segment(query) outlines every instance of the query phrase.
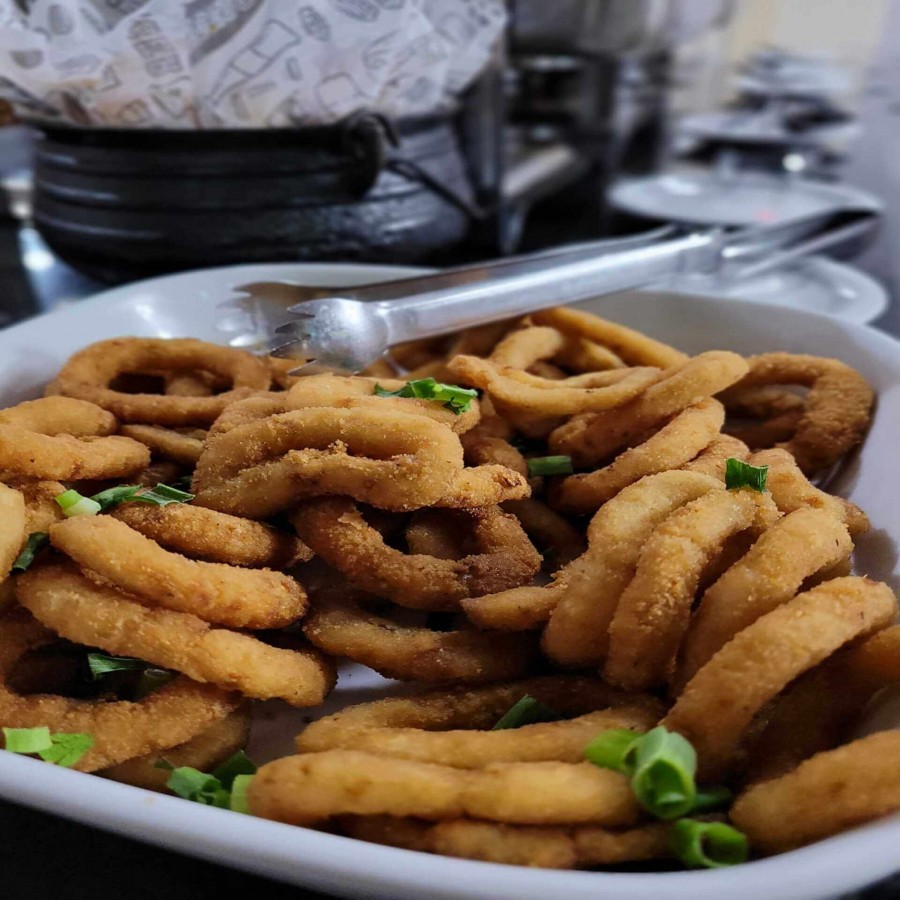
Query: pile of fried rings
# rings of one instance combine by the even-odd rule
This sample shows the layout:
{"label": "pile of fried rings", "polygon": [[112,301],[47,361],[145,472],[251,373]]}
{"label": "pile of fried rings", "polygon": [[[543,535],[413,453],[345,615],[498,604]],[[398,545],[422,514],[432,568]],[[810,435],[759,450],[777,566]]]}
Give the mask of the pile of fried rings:
{"label": "pile of fried rings", "polygon": [[[776,353],[747,358],[721,350],[690,357],[649,337],[579,310],[559,309],[396,348],[369,371],[354,376],[290,374],[291,364],[191,339],[122,338],[97,342],[72,356],[41,398],[0,411],[0,568],[7,575],[31,533],[48,532],[50,545],[24,573],[8,575],[0,587],[0,725],[91,733],[95,742],[76,768],[162,790],[157,758],[206,770],[247,742],[250,700],[275,700],[313,710],[335,686],[337,661],[349,660],[421,689],[349,708],[310,724],[297,738],[297,754],[264,764],[248,789],[254,815],[416,850],[531,866],[591,868],[668,857],[669,824],[647,820],[622,774],[584,762],[584,745],[608,728],[646,731],[660,723],[692,741],[701,780],[729,785],[736,798],[726,813],[760,855],[791,849],[900,809],[900,730],[857,736],[856,725],[870,699],[900,678],[900,638],[895,597],[886,585],[850,574],[854,539],[870,527],[863,511],[813,485],[863,440],[874,396],[861,374],[835,359]],[[34,654],[60,642],[141,660],[178,675],[140,700],[74,697],[50,692],[15,675]],[[99,515],[64,516],[54,498],[71,487],[84,496],[119,484],[187,484],[195,500],[161,506],[127,502]],[[479,396],[465,411],[422,397],[382,396],[426,378],[477,389]],[[566,717],[507,731],[491,727],[523,696],[534,697]],[[727,489],[723,475],[729,458],[768,468],[767,490]],[[528,461],[550,456],[570,459],[572,474],[535,475]]]}

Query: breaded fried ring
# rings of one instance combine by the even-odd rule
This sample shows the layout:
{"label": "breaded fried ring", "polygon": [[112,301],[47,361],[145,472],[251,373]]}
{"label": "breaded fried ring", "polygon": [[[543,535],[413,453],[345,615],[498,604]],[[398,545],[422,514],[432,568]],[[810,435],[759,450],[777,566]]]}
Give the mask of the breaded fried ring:
{"label": "breaded fried ring", "polygon": [[[788,389],[772,386],[745,388],[734,387],[728,390],[726,409],[728,415],[725,430],[755,450],[769,448],[781,441],[788,440],[794,433],[805,411],[806,404],[804,398]],[[736,417],[741,421],[733,422],[732,417]]]}
{"label": "breaded fried ring", "polygon": [[188,371],[171,373],[163,376],[166,396],[210,396],[217,390],[225,387],[221,379],[217,379],[211,373],[200,370],[192,372]]}
{"label": "breaded fried ring", "polygon": [[211,425],[207,433],[207,441],[211,441],[215,437],[238,426],[264,419],[270,416],[286,412],[285,402],[286,393],[261,391],[244,398],[235,401],[227,406]]}
{"label": "breaded fried ring", "polygon": [[[467,615],[478,627],[508,630],[527,630],[539,628],[553,615],[558,620],[549,630],[551,634],[545,637],[544,651],[563,665],[587,665],[599,663],[605,655],[608,627],[620,594],[633,574],[641,544],[661,520],[681,505],[721,486],[708,476],[673,472],[648,477],[629,487],[597,513],[588,527],[588,551],[555,573],[551,584],[544,586],[527,586],[464,601],[463,607]],[[561,613],[555,614],[557,607],[565,607]]]}
{"label": "breaded fried ring", "polygon": [[185,465],[195,465],[203,449],[203,439],[195,435],[183,433],[173,429],[150,425],[123,425],[120,430],[120,434],[138,441],[148,447],[152,453]]}
{"label": "breaded fried ring", "polygon": [[611,350],[629,365],[666,367],[682,363],[688,358],[683,353],[642,333],[578,309],[563,307],[557,307],[532,313],[531,319],[539,325],[551,326],[567,334],[585,338]]}
{"label": "breaded fried ring", "polygon": [[448,491],[432,505],[436,507],[452,509],[469,509],[496,505],[512,500],[524,499],[530,497],[531,489],[526,478],[517,472],[502,465],[482,465],[465,469],[456,475]]}
{"label": "breaded fried ring", "polygon": [[780,852],[803,845],[900,810],[900,731],[884,731],[852,742],[836,749],[816,755],[782,777],[756,785],[737,798],[729,815],[737,827],[746,833],[755,847],[767,853]]}
{"label": "breaded fried ring", "polygon": [[61,508],[55,499],[67,489],[61,482],[52,481],[16,480],[10,483],[23,497],[25,505],[25,520],[23,542],[28,535],[34,532],[47,532],[52,524],[62,520],[64,516]]}
{"label": "breaded fried ring", "polygon": [[456,819],[464,816],[518,824],[591,824],[616,827],[635,823],[638,805],[624,775],[586,763],[502,763],[471,770],[346,750],[332,750],[283,758],[262,766],[248,788],[248,798],[251,814],[287,823],[308,825],[342,815],[364,815],[381,814],[418,817],[431,820]]}
{"label": "breaded fried ring", "polygon": [[456,433],[463,433],[475,426],[480,418],[479,402],[474,398],[465,412],[457,413],[447,408],[439,401],[417,398],[382,397],[375,394],[376,384],[387,391],[395,391],[405,386],[408,382],[396,378],[380,379],[357,376],[337,376],[328,374],[301,377],[288,392],[285,399],[285,410],[291,410],[315,407],[349,408],[369,408],[374,410],[423,415],[445,425]]}
{"label": "breaded fried ring", "polygon": [[525,532],[536,546],[549,555],[557,567],[567,564],[582,554],[586,548],[581,532],[565,518],[542,501],[531,499],[508,501],[502,508],[517,518]]}
{"label": "breaded fried ring", "polygon": [[176,483],[182,477],[190,478],[190,473],[180,464],[167,460],[152,461],[142,472],[133,477],[134,482],[143,487],[155,487],[161,484],[170,485]]}
{"label": "breaded fried ring", "polygon": [[697,752],[700,777],[714,777],[727,769],[746,729],[757,712],[790,682],[825,659],[849,641],[872,633],[888,625],[896,613],[896,598],[887,586],[864,578],[848,577],[833,580],[809,590],[761,617],[738,634],[715,654],[688,683],[663,722],[666,727],[680,733],[693,743]]}
{"label": "breaded fried ring", "polygon": [[573,376],[562,380],[547,379],[510,366],[500,366],[490,361],[471,356],[456,356],[448,365],[449,370],[460,382],[487,390],[493,398],[518,411],[545,416],[570,415],[587,410],[606,410],[626,403],[658,379],[660,370],[650,367],[615,369]]}
{"label": "breaded fried ring", "polygon": [[727,459],[732,458],[747,461],[750,455],[749,449],[743,442],[732,436],[723,434],[716,437],[691,461],[680,467],[684,471],[696,472],[714,477],[719,480],[724,482]]}
{"label": "breaded fried ring", "polygon": [[319,654],[304,650],[286,650],[267,645],[248,635],[212,627],[192,614],[142,606],[116,590],[93,583],[70,564],[55,563],[32,568],[17,579],[17,595],[20,603],[45,625],[70,641],[100,648],[111,654],[133,656],[185,674],[196,681],[215,684],[257,699],[281,699],[293,706],[306,707],[320,704],[336,682],[332,668]]}
{"label": "breaded fried ring", "polygon": [[109,436],[117,427],[115,417],[89,402],[62,397],[46,397],[0,411],[0,470],[7,478],[29,478],[59,480],[73,480],[127,477],[146,467],[149,462],[149,452],[145,446],[127,437]]}
{"label": "breaded fried ring", "polygon": [[894,625],[870,637],[860,644],[848,649],[843,655],[842,664],[853,680],[860,681],[873,687],[879,687],[900,681],[900,625]]}
{"label": "breaded fried ring", "polygon": [[755,453],[749,460],[753,466],[768,466],[767,487],[779,509],[786,514],[800,508],[813,508],[827,510],[847,525],[850,535],[855,537],[869,530],[869,521],[864,512],[852,502],[831,495],[813,486],[802,472],[791,454],[784,450],[774,449]]}
{"label": "breaded fried ring", "polygon": [[777,515],[770,498],[754,490],[712,491],[674,511],[653,532],[642,547],[633,579],[622,593],[609,627],[609,640],[604,675],[610,682],[632,690],[644,690],[661,685],[672,675],[677,652],[688,626],[692,605],[702,577],[716,557],[721,555],[728,539],[750,527],[755,520]]}
{"label": "breaded fried ring", "polygon": [[311,408],[284,413],[238,426],[209,440],[195,472],[193,483],[198,505],[258,519],[282,511],[303,498],[326,495],[345,495],[380,508],[401,512],[431,505],[448,493],[462,469],[463,456],[459,438],[444,426],[424,416],[362,408],[350,409]]}
{"label": "breaded fried ring", "polygon": [[170,771],[157,766],[161,758],[176,768],[186,766],[209,772],[237,752],[246,747],[250,732],[250,714],[248,706],[244,706],[205,729],[186,742],[168,749],[163,753],[153,753],[131,759],[96,773],[111,780],[158,792],[166,792]]}
{"label": "breaded fried ring", "polygon": [[[465,532],[466,521],[463,517],[449,516],[440,510],[429,508],[413,513],[404,531],[408,552],[414,555],[420,554],[446,560],[457,560],[466,555],[464,548],[468,536]],[[384,539],[393,532],[387,531],[376,522],[375,526]]]}
{"label": "breaded fried ring", "polygon": [[[46,726],[53,732],[91,734],[95,744],[73,767],[81,771],[96,771],[142,754],[150,753],[183,743],[224,717],[237,707],[239,698],[211,685],[202,685],[181,676],[138,702],[114,701],[90,701],[45,694],[18,695],[8,687],[7,680],[21,658],[29,651],[56,642],[57,637],[23,610],[15,610],[0,619],[0,719],[6,727],[23,728]],[[23,579],[34,576],[29,572],[18,579],[20,586]]]}
{"label": "breaded fried ring", "polygon": [[724,421],[724,410],[720,403],[710,398],[683,410],[657,432],[642,443],[623,452],[608,465],[588,473],[571,475],[563,479],[551,494],[551,500],[558,509],[573,514],[584,514],[596,511],[624,488],[646,476],[680,468],[694,458],[714,441]]}
{"label": "breaded fried ring", "polygon": [[[874,396],[872,388],[859,372],[836,359],[785,353],[769,353],[748,358],[750,370],[736,386],[736,390],[772,385],[800,385],[809,388],[804,411],[791,438],[777,445],[792,454],[803,472],[809,474],[830,467],[861,441],[869,422]],[[725,393],[726,406],[729,394]]]}
{"label": "breaded fried ring", "polygon": [[66,397],[52,396],[30,401],[25,401],[13,407],[0,410],[0,425],[11,425],[46,436],[69,435],[76,437],[103,436],[115,435],[118,425],[115,416],[95,404]]}
{"label": "breaded fried ring", "polygon": [[738,380],[747,372],[748,366],[742,357],[727,351],[708,351],[666,370],[659,379],[628,404],[604,411],[577,415],[550,434],[549,445],[552,453],[570,455],[576,467],[596,466],[624,448],[633,446],[646,438],[648,432],[659,428],[674,415],[711,397]]}
{"label": "breaded fried ring", "polygon": [[681,649],[676,685],[683,686],[725,644],[744,628],[793,597],[808,578],[846,558],[852,550],[852,543],[845,525],[824,510],[801,508],[783,517],[762,534],[746,555],[721,576],[705,593],[693,618]]}
{"label": "breaded fried ring", "polygon": [[486,356],[492,353],[500,342],[511,332],[519,328],[522,322],[521,318],[515,317],[509,319],[468,328],[458,333],[447,347],[446,354],[448,358],[463,354],[479,356]]}
{"label": "breaded fried ring", "polygon": [[293,535],[257,521],[237,517],[188,504],[169,504],[163,507],[134,503],[122,504],[112,512],[113,516],[164,547],[192,558],[235,566],[258,568],[284,569],[312,557],[312,551]]}
{"label": "breaded fried ring", "polygon": [[541,559],[514,516],[504,513],[497,507],[485,507],[469,512],[446,511],[444,515],[461,517],[474,544],[473,552],[461,559],[453,560],[402,552],[387,545],[379,532],[368,524],[352,500],[338,497],[306,501],[289,517],[300,537],[320,557],[344,574],[350,583],[363,590],[408,608],[438,611],[458,609],[461,599],[518,586],[530,580],[540,567]]}
{"label": "breaded fried ring", "polygon": [[535,654],[535,644],[529,636],[502,634],[465,630],[438,632],[426,628],[400,625],[385,615],[378,615],[363,610],[359,603],[348,597],[340,597],[335,593],[316,597],[303,624],[303,631],[311,643],[333,656],[344,656],[369,667],[385,676],[403,681],[485,683],[522,676]]}
{"label": "breaded fried ring", "polygon": [[7,577],[29,533],[26,529],[27,517],[25,500],[22,494],[17,490],[4,484],[0,483],[0,583]]}
{"label": "breaded fried ring", "polygon": [[[463,768],[478,768],[492,762],[551,760],[581,762],[586,744],[601,731],[616,728],[629,728],[644,732],[658,721],[662,706],[652,697],[623,694],[595,680],[547,676],[521,682],[468,690],[464,695],[460,689],[433,691],[410,697],[392,698],[354,706],[311,724],[295,739],[299,753],[339,748],[364,750],[376,754],[438,763]],[[579,713],[577,718],[495,731],[490,729],[511,706],[526,695],[533,696],[532,687],[542,696],[556,701],[555,712]],[[567,696],[560,689],[566,682],[577,696]]]}
{"label": "breaded fried ring", "polygon": [[461,436],[461,441],[464,451],[464,458],[467,465],[474,466],[496,464],[502,465],[526,477],[528,473],[527,462],[524,456],[506,439],[483,431],[477,426],[472,430]]}
{"label": "breaded fried ring", "polygon": [[560,869],[611,865],[661,858],[670,855],[670,826],[663,823],[644,825],[630,829],[612,830],[590,826],[552,827],[501,824],[467,819],[430,823],[418,819],[383,816],[345,817],[340,821],[341,831],[351,837],[391,846],[448,856],[503,864]]}
{"label": "breaded fried ring", "polygon": [[[229,403],[251,391],[266,390],[271,380],[268,366],[264,361],[245,351],[191,339],[118,338],[97,342],[74,354],[63,367],[54,383],[60,394],[89,401],[113,413],[122,421],[174,426],[211,423]],[[140,372],[194,372],[198,370],[207,371],[226,380],[233,389],[213,396],[174,396],[162,394],[128,394],[111,389],[109,385],[118,375]]]}
{"label": "breaded fried ring", "polygon": [[108,516],[80,516],[52,525],[50,535],[52,544],[75,561],[88,575],[93,574],[138,598],[145,604],[193,614],[213,624],[252,629],[285,627],[302,616],[307,606],[306,594],[299,582],[287,575],[269,570],[249,570],[225,564],[195,561],[165,549],[124,522]]}

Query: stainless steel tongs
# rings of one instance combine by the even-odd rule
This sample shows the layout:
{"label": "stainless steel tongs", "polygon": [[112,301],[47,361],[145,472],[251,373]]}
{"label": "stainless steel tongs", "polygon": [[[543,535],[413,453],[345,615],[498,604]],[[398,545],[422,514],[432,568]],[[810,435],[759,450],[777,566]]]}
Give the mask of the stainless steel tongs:
{"label": "stainless steel tongs", "polygon": [[717,273],[726,278],[740,278],[779,266],[794,258],[853,243],[873,229],[878,220],[877,210],[851,207],[771,226],[750,227],[731,231],[689,231],[669,226],[634,237],[583,243],[534,254],[442,270],[438,273],[389,282],[343,289],[307,287],[274,282],[245,285],[237,289],[254,297],[296,301],[287,310],[296,317],[278,327],[270,349],[276,356],[305,360],[302,371],[328,370],[359,371],[379,358],[393,344],[436,336],[554,306],[583,301],[602,294],[647,285],[679,273]]}

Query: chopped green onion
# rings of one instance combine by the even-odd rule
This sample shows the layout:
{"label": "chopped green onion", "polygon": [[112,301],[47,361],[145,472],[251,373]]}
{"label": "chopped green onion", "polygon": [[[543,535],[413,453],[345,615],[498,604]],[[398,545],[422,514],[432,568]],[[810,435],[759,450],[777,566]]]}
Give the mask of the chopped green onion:
{"label": "chopped green onion", "polygon": [[64,767],[72,767],[94,746],[94,739],[90,734],[84,733],[51,734],[52,747],[46,750],[38,751],[38,755],[45,761]]}
{"label": "chopped green onion", "polygon": [[104,511],[125,502],[134,500],[139,493],[145,488],[140,485],[120,485],[100,492],[92,496],[91,499],[100,504],[101,510]]}
{"label": "chopped green onion", "polygon": [[247,798],[247,789],[254,776],[253,774],[240,774],[235,777],[231,787],[230,808],[233,811],[245,814],[249,814],[249,806]]}
{"label": "chopped green onion", "polygon": [[634,772],[632,776],[632,787],[639,802],[647,811],[661,819],[669,820],[684,815],[693,808],[696,792],[694,777],[696,770],[696,754],[691,744],[679,734],[658,726],[645,734],[634,746]]}
{"label": "chopped green onion", "polygon": [[86,515],[95,515],[101,511],[102,507],[98,502],[90,498],[82,496],[79,492],[73,489],[69,489],[54,498],[62,510],[64,516],[71,517]]}
{"label": "chopped green onion", "polygon": [[634,744],[642,737],[641,733],[628,729],[611,729],[600,734],[589,743],[585,750],[585,757],[599,767],[613,769],[629,776],[634,773]]}
{"label": "chopped green onion", "polygon": [[45,532],[33,532],[28,537],[24,547],[15,560],[11,568],[11,572],[21,572],[26,570],[30,567],[39,551],[45,547],[49,542],[49,534]]}
{"label": "chopped green onion", "polygon": [[458,415],[469,410],[473,399],[477,397],[477,390],[437,382],[433,377],[408,381],[403,387],[395,391],[389,391],[376,384],[374,390],[375,395],[382,397],[416,398],[433,400],[442,402],[444,406]]}
{"label": "chopped green onion", "polygon": [[6,750],[13,753],[32,754],[52,748],[52,743],[49,728],[44,726],[30,728],[2,728],[3,732]]}
{"label": "chopped green onion", "polygon": [[219,780],[210,774],[202,772],[192,767],[179,767],[172,770],[166,786],[177,796],[206,805],[222,808],[229,808],[229,792],[224,788]]}
{"label": "chopped green onion", "polygon": [[516,729],[524,726],[541,722],[559,721],[563,716],[533,697],[525,695],[518,701],[497,721],[492,730]]}
{"label": "chopped green onion", "polygon": [[149,665],[144,661],[136,658],[112,656],[98,652],[89,652],[87,656],[88,665],[93,679],[97,680],[113,672],[143,670]]}
{"label": "chopped green onion", "polygon": [[726,462],[725,483],[728,490],[746,488],[762,493],[766,491],[767,475],[769,466],[754,466],[736,458],[728,458]]}
{"label": "chopped green onion", "polygon": [[196,498],[194,494],[186,492],[174,487],[162,484],[158,484],[154,489],[144,491],[132,498],[134,502],[147,503],[162,507],[174,503],[187,503]]}
{"label": "chopped green onion", "polygon": [[67,733],[51,734],[47,726],[39,726],[32,728],[3,728],[6,751],[24,754],[35,754],[45,761],[64,767],[70,767],[76,764],[95,743],[91,735],[83,733]]}
{"label": "chopped green onion", "polygon": [[225,788],[230,789],[236,778],[256,774],[257,766],[249,759],[244,750],[239,750],[216,768],[212,773],[213,777],[217,778]]}
{"label": "chopped green onion", "polygon": [[728,805],[733,796],[732,792],[724,787],[713,787],[704,789],[698,788],[696,794],[693,806],[690,812],[707,812]]}
{"label": "chopped green onion", "polygon": [[571,456],[558,455],[533,458],[527,460],[528,477],[555,475],[565,475],[572,474],[574,470]]}
{"label": "chopped green onion", "polygon": [[688,818],[683,818],[673,824],[671,835],[672,848],[678,858],[688,866],[698,868],[718,868],[740,864],[746,861],[749,855],[749,844],[745,835],[731,826],[720,822],[703,822]]}

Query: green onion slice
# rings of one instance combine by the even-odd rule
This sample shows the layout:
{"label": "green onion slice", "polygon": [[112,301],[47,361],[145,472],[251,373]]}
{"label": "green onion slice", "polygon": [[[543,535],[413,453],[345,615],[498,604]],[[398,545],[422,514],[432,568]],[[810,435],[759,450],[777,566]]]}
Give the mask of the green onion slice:
{"label": "green onion slice", "polygon": [[690,742],[678,734],[659,726],[644,734],[634,745],[634,771],[632,777],[632,787],[639,802],[648,812],[661,819],[668,820],[677,818],[689,812],[693,807],[696,795],[695,775],[696,769],[696,754]]}
{"label": "green onion slice", "polygon": [[54,498],[61,509],[65,517],[72,517],[86,515],[95,515],[101,511],[102,507],[98,502],[90,498],[82,496],[79,492],[73,489],[69,489]]}
{"label": "green onion slice", "polygon": [[746,488],[762,493],[766,492],[767,475],[769,466],[754,466],[736,458],[727,458],[726,463],[725,481],[727,490]]}
{"label": "green onion slice", "polygon": [[98,652],[88,652],[87,657],[88,665],[93,679],[97,680],[113,672],[142,670],[149,666],[146,662],[137,658],[113,656]]}
{"label": "green onion slice", "polygon": [[26,571],[32,564],[36,556],[49,542],[49,534],[45,532],[33,532],[28,537],[25,545],[14,562],[11,568],[11,572],[19,572]]}
{"label": "green onion slice", "polygon": [[213,777],[219,780],[225,788],[230,789],[237,777],[252,775],[257,772],[257,768],[247,755],[244,750],[239,750],[229,758],[219,765],[212,773]]}
{"label": "green onion slice", "polygon": [[24,754],[32,754],[51,749],[52,743],[49,728],[44,726],[29,728],[3,728],[5,749],[10,752]]}
{"label": "green onion slice", "polygon": [[132,498],[134,502],[147,503],[162,507],[174,503],[187,503],[196,498],[194,494],[179,489],[174,487],[158,483],[156,487],[150,490],[145,490]]}
{"label": "green onion slice", "polygon": [[688,866],[696,868],[720,868],[744,863],[749,857],[749,845],[746,836],[732,826],[719,822],[704,822],[684,817],[672,825],[671,840],[672,848],[678,858]]}
{"label": "green onion slice", "polygon": [[45,761],[64,767],[74,766],[95,743],[91,735],[83,733],[67,733],[51,734],[47,726],[39,726],[32,728],[3,728],[5,749],[11,752],[25,754],[35,754]]}
{"label": "green onion slice", "polygon": [[477,390],[437,382],[433,377],[408,381],[403,387],[395,391],[389,391],[376,384],[374,390],[375,395],[382,397],[416,398],[434,400],[443,403],[444,407],[449,409],[458,415],[469,410],[473,399],[477,397]]}
{"label": "green onion slice", "polygon": [[611,729],[600,734],[589,743],[585,750],[585,757],[591,762],[599,767],[613,769],[629,776],[633,774],[635,765],[634,756],[635,743],[642,738],[641,733],[628,729]]}
{"label": "green onion slice", "polygon": [[732,799],[733,795],[731,791],[724,787],[713,787],[711,788],[698,788],[696,794],[693,806],[690,812],[708,812],[728,805]]}
{"label": "green onion slice", "polygon": [[176,796],[206,805],[222,808],[229,808],[230,802],[229,792],[224,788],[219,780],[210,774],[202,772],[192,767],[179,767],[173,769],[167,781],[167,786]]}
{"label": "green onion slice", "polygon": [[527,460],[528,477],[558,475],[567,475],[572,474],[574,470],[571,457],[562,455],[532,458]]}
{"label": "green onion slice", "polygon": [[139,493],[145,488],[140,485],[120,485],[100,492],[92,496],[91,499],[100,504],[101,510],[104,511],[114,507],[124,502],[134,500]]}
{"label": "green onion slice", "polygon": [[541,722],[548,722],[559,721],[564,716],[532,697],[526,694],[518,701],[497,721],[492,730],[516,729],[524,726]]}
{"label": "green onion slice", "polygon": [[254,776],[253,774],[240,774],[234,778],[231,789],[230,808],[233,811],[245,814],[249,814],[249,806],[247,798],[247,789]]}

